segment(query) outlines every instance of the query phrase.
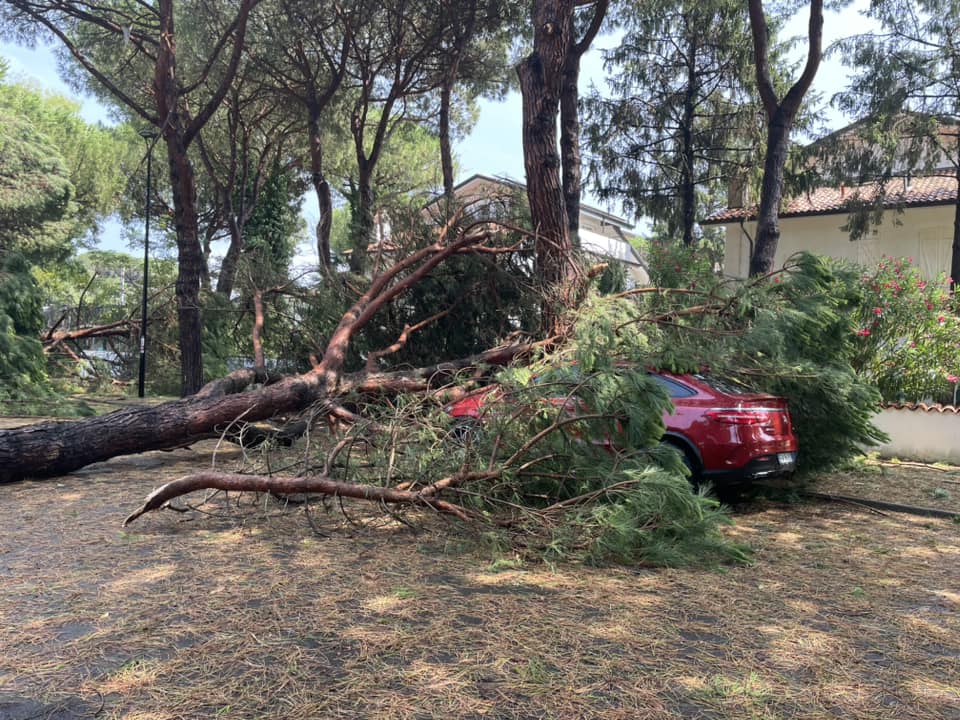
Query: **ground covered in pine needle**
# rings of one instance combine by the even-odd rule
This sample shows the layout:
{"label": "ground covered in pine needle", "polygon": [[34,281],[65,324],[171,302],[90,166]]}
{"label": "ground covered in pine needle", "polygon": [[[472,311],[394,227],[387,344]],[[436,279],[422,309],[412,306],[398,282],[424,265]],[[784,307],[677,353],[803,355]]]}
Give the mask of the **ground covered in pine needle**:
{"label": "ground covered in pine needle", "polygon": [[[122,718],[149,720],[208,718],[705,718],[878,718],[960,719],[960,526],[956,522],[872,511],[846,504],[757,502],[737,509],[731,535],[754,548],[754,564],[716,570],[524,565],[485,546],[452,521],[416,515],[418,531],[357,503],[310,510],[262,498],[214,496],[197,511],[151,513],[124,530],[120,522],[157,484],[211,464],[212,442],[188,449],[120,458],[56,479],[0,487],[0,720]],[[949,504],[950,475],[936,470],[942,492],[928,499]],[[831,490],[852,494],[850,478]],[[866,472],[882,488],[884,475]],[[231,463],[231,449],[218,462]]]}

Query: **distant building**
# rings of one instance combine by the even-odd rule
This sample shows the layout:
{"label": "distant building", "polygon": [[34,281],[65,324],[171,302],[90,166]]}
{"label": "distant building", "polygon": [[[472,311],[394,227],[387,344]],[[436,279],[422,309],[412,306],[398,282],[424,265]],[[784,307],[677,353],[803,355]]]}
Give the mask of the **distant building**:
{"label": "distant building", "polygon": [[[649,284],[649,276],[645,262],[629,240],[629,233],[634,227],[629,221],[588,205],[581,203],[579,236],[581,248],[599,260],[616,260],[625,266],[630,286],[641,286]],[[526,188],[522,183],[506,178],[475,174],[453,188],[458,201],[466,206],[468,214],[491,217],[510,218],[517,216],[516,203],[526,203]],[[437,200],[427,206],[427,210],[437,207],[442,200]]]}

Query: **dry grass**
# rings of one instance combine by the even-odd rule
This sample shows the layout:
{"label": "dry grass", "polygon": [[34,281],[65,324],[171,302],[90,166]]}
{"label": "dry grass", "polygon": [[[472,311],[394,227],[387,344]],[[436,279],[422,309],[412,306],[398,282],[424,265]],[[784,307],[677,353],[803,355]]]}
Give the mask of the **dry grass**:
{"label": "dry grass", "polygon": [[815,489],[821,491],[908,504],[923,507],[960,512],[960,467],[943,464],[930,465],[894,460],[881,460],[873,458],[857,465],[854,470],[831,473],[820,478]]}
{"label": "dry grass", "polygon": [[960,718],[960,529],[955,523],[898,515],[886,517],[835,504],[755,505],[739,511],[731,533],[755,547],[755,564],[721,571],[519,567],[468,548],[457,525],[426,517],[419,535],[354,503],[347,508],[357,526],[316,506],[311,514],[326,538],[313,533],[300,508],[220,496],[203,506],[214,515],[155,513],[123,531],[119,522],[158,483],[210,463],[210,443],[192,449],[115,460],[60,479],[0,486],[0,717],[173,719],[178,718],[770,718]]}

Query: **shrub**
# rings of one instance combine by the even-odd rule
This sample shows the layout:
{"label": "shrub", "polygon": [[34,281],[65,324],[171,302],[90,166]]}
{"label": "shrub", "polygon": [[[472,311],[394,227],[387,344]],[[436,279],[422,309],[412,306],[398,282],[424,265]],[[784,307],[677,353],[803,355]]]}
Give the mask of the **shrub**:
{"label": "shrub", "polygon": [[853,330],[856,348],[853,365],[861,375],[874,381],[885,401],[913,401],[928,400],[955,404],[960,364],[960,320],[957,316],[957,299],[949,293],[950,279],[943,276],[931,281],[925,280],[910,258],[895,259],[885,256],[875,268],[864,270],[860,278],[863,296]]}

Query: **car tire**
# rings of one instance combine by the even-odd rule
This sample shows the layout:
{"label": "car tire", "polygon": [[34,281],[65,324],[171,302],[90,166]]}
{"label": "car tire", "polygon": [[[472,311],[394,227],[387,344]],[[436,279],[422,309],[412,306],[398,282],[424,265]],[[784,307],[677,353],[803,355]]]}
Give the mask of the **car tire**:
{"label": "car tire", "polygon": [[680,454],[682,461],[689,472],[688,479],[691,484],[695,487],[699,487],[700,483],[700,477],[699,466],[691,451],[681,445],[677,442],[671,442],[665,439],[660,445],[671,447]]}

